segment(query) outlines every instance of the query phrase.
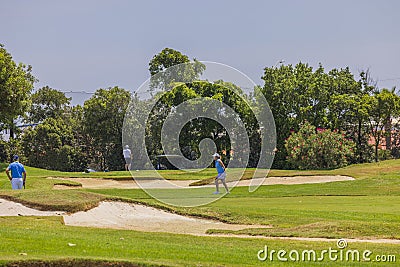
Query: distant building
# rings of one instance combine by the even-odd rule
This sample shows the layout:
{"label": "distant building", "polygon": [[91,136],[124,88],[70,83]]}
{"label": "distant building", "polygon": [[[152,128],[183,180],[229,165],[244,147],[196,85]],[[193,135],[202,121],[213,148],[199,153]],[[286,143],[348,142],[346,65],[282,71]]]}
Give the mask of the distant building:
{"label": "distant building", "polygon": [[0,132],[0,140],[8,141],[10,138],[10,131],[9,129],[5,129],[1,131]]}
{"label": "distant building", "polygon": [[[393,144],[395,134],[399,134],[399,132],[398,127],[394,127],[397,126],[400,124],[400,123],[399,119],[394,119],[394,117],[391,121],[390,126],[391,124],[391,133],[388,137],[386,134],[387,129],[384,129],[382,133],[381,139],[379,143],[378,149],[382,150],[386,150],[391,149],[391,148]],[[372,146],[374,146],[376,141],[374,137],[371,135],[368,141],[368,144]]]}
{"label": "distant building", "polygon": [[[9,141],[11,137],[10,135],[11,133],[10,129],[2,129],[4,130],[0,131],[0,140]],[[17,127],[21,133],[25,131],[27,128],[31,127],[35,127],[39,124],[35,123],[32,123],[34,124],[25,124],[17,125]]]}

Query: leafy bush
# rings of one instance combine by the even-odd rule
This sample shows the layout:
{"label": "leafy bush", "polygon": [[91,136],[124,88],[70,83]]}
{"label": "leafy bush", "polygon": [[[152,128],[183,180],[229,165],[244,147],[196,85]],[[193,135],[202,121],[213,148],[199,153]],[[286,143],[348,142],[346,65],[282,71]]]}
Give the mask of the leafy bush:
{"label": "leafy bush", "polygon": [[41,168],[63,171],[81,171],[85,169],[88,163],[87,157],[81,149],[79,143],[75,140],[72,127],[61,119],[48,118],[40,124],[34,128],[28,128],[24,133],[22,137],[22,144],[24,148],[24,153],[26,157],[28,165]]}
{"label": "leafy bush", "polygon": [[290,137],[286,140],[285,145],[288,155],[288,161],[293,168],[302,169],[331,169],[343,167],[349,164],[350,159],[354,156],[355,143],[346,139],[343,133],[335,131],[321,129],[317,129],[306,121],[301,127],[298,133],[292,133]]}
{"label": "leafy bush", "polygon": [[17,155],[20,157],[20,161],[24,163],[25,159],[21,142],[19,139],[12,139],[8,141],[6,141],[0,140],[0,162],[7,162],[7,163],[12,161],[13,155]]}
{"label": "leafy bush", "polygon": [[393,159],[392,152],[391,150],[384,150],[380,149],[378,152],[378,155],[379,161],[388,160]]}

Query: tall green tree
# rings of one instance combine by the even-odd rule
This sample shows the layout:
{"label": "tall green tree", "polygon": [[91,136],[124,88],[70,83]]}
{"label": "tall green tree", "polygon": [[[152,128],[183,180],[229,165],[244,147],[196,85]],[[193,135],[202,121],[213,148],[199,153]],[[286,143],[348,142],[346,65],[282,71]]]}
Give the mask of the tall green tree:
{"label": "tall green tree", "polygon": [[[146,140],[147,150],[154,164],[156,156],[164,153],[161,143],[161,131],[168,115],[172,113],[175,120],[179,121],[185,118],[185,114],[176,113],[174,110],[181,104],[186,101],[198,98],[206,98],[219,101],[221,104],[221,112],[216,112],[214,108],[210,108],[211,112],[215,112],[220,121],[227,119],[235,120],[240,118],[244,123],[247,133],[250,137],[251,153],[249,165],[253,167],[257,164],[257,155],[259,155],[260,135],[255,129],[259,128],[255,117],[250,108],[243,99],[245,96],[239,87],[231,83],[220,81],[212,83],[205,81],[194,81],[196,82],[180,84],[176,86],[171,90],[163,94],[150,113],[147,123],[146,134]],[[217,121],[204,117],[199,116],[185,124],[183,128],[180,132],[179,141],[179,146],[175,149],[180,149],[185,157],[194,159],[193,153],[198,156],[200,153],[199,147],[200,141],[209,138],[216,144],[219,153],[225,152],[228,161],[231,148],[231,141],[226,129]],[[235,114],[223,112],[223,103],[233,109]],[[208,112],[208,106],[202,106],[202,112]],[[191,106],[188,104],[186,112],[189,114]],[[237,135],[241,134],[240,131],[236,131]],[[229,116],[237,116],[232,118]]]}
{"label": "tall green tree", "polygon": [[84,130],[91,139],[92,156],[100,169],[118,170],[123,167],[122,144],[122,130],[125,113],[131,97],[130,92],[116,86],[108,89],[98,89],[92,97],[84,103],[83,110],[83,122]]}
{"label": "tall green tree", "polygon": [[36,123],[40,122],[48,118],[55,118],[62,117],[63,114],[66,113],[70,105],[71,98],[66,97],[64,93],[46,86],[41,88],[31,95],[31,100],[32,104],[29,113],[29,120]]}
{"label": "tall green tree", "polygon": [[370,128],[368,125],[368,119],[370,107],[370,96],[377,90],[375,82],[371,79],[369,69],[360,73],[360,78],[357,82],[347,67],[339,72],[335,69],[330,72],[331,82],[332,86],[334,89],[332,93],[330,103],[328,107],[329,113],[329,120],[332,124],[331,129],[339,129],[347,133],[347,136],[353,140],[356,144],[356,150],[354,162],[362,163],[371,161],[373,156],[373,152],[369,144],[370,136]]}
{"label": "tall green tree", "polygon": [[152,76],[167,69],[168,68],[179,64],[186,63],[190,62],[190,61],[189,57],[176,50],[169,48],[164,48],[159,54],[155,55],[149,63],[149,69],[151,76]]}
{"label": "tall green tree", "polygon": [[368,122],[370,106],[370,95],[366,93],[359,94],[347,94],[333,95],[329,107],[331,113],[332,121],[335,126],[335,129],[339,129],[346,133],[355,143],[356,145],[354,162],[362,163],[371,161],[373,154],[369,144],[370,136],[370,127],[368,126]]}
{"label": "tall green tree", "polygon": [[4,45],[0,44],[0,127],[7,127],[13,132],[15,129],[14,121],[18,116],[23,116],[30,106],[30,100],[29,96],[33,88],[33,85],[36,80],[31,72],[32,70],[31,66],[21,63],[17,64],[13,59],[11,55],[4,47]]}
{"label": "tall green tree", "polygon": [[306,120],[316,127],[329,127],[329,121],[327,111],[327,106],[329,102],[330,91],[329,82],[329,77],[325,72],[321,65],[314,71],[312,67],[307,64],[299,63],[295,66],[289,65],[283,65],[278,68],[265,68],[263,77],[264,85],[261,90],[269,104],[275,120],[277,135],[277,151],[274,164],[279,168],[285,167],[287,154],[284,144],[292,131],[298,131],[301,124]]}
{"label": "tall green tree", "polygon": [[369,104],[362,99],[369,97],[376,88],[369,83],[368,72],[361,73],[361,77],[357,81],[348,68],[336,69],[326,72],[321,65],[315,70],[307,64],[301,63],[294,66],[290,65],[277,68],[265,68],[263,77],[264,83],[262,91],[268,102],[274,115],[277,131],[277,145],[278,151],[274,165],[279,168],[285,167],[287,155],[284,144],[291,132],[297,132],[301,124],[306,121],[319,128],[342,131],[357,144],[357,157],[351,161],[365,162],[369,159],[369,148],[368,143],[370,131],[367,125]]}
{"label": "tall green tree", "polygon": [[47,118],[37,126],[28,128],[22,136],[22,145],[24,149],[24,155],[29,165],[36,167],[55,170],[66,171],[83,171],[88,165],[87,156],[75,137],[74,131],[77,129],[73,127],[74,122],[69,119],[57,118]]}
{"label": "tall green tree", "polygon": [[369,104],[369,123],[370,131],[374,141],[375,161],[379,161],[379,148],[383,141],[385,134],[391,134],[391,129],[387,129],[385,133],[385,128],[390,122],[393,117],[398,117],[400,113],[400,100],[399,96],[395,92],[394,87],[392,90],[384,89],[380,91],[369,97],[369,99],[365,99]]}
{"label": "tall green tree", "polygon": [[[149,63],[149,71],[151,75],[150,84],[150,88],[157,88],[163,90],[171,89],[175,82],[190,82],[198,78],[201,73],[205,70],[205,65],[201,63],[195,59],[191,62],[189,57],[176,50],[169,48],[165,48],[159,53],[153,57]],[[178,66],[167,72],[163,72],[167,69],[174,66]]]}

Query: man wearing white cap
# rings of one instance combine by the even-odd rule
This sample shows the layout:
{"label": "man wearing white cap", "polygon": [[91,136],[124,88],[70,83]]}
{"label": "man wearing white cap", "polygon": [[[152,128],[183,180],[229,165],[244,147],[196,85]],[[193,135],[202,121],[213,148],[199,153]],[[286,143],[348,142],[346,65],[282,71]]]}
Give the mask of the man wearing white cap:
{"label": "man wearing white cap", "polygon": [[[13,158],[13,163],[12,163],[7,167],[6,172],[7,175],[11,183],[13,191],[14,190],[19,190],[24,188],[25,186],[26,176],[26,172],[24,167],[20,162],[19,164],[19,159],[18,155],[14,155]],[[11,171],[11,176],[10,174]]]}
{"label": "man wearing white cap", "polygon": [[214,157],[215,164],[218,174],[215,179],[216,191],[214,194],[219,194],[219,181],[221,181],[225,188],[227,193],[230,194],[229,189],[226,183],[226,174],[225,169],[226,169],[224,164],[220,158],[220,154],[216,153],[212,156]]}
{"label": "man wearing white cap", "polygon": [[125,170],[128,171],[131,169],[132,155],[131,150],[130,150],[128,145],[126,145],[123,151],[123,155],[125,160]]}

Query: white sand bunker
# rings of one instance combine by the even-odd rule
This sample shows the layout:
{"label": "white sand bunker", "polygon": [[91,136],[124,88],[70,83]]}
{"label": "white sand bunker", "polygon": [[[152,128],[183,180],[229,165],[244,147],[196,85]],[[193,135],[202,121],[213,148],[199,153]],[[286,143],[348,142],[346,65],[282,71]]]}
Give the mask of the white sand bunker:
{"label": "white sand bunker", "polygon": [[66,214],[64,212],[50,211],[42,211],[30,208],[23,205],[22,204],[11,201],[9,201],[4,199],[0,199],[0,216],[57,216]]}
{"label": "white sand bunker", "polygon": [[228,224],[216,221],[183,216],[171,213],[161,210],[141,205],[118,202],[101,202],[99,206],[86,212],[80,212],[70,215],[65,215],[64,218],[65,225],[120,229],[125,229],[150,232],[164,232],[186,234],[204,234],[207,229],[215,229],[238,230],[249,228],[269,228],[269,226]]}
{"label": "white sand bunker", "polygon": [[[286,185],[297,184],[307,184],[322,183],[344,181],[354,180],[354,178],[347,176],[338,175],[336,176],[304,176],[282,177],[267,177],[266,179],[260,178],[255,178],[256,184],[269,185],[282,184]],[[96,189],[110,189],[114,188],[121,189],[137,189],[141,187],[133,180],[119,180],[96,178],[56,178],[50,177],[47,179],[55,179],[60,180],[73,181],[81,184],[83,188]],[[141,181],[141,185],[146,188],[161,189],[175,188],[175,186],[186,188],[214,187],[213,183],[201,186],[190,186],[193,182],[198,182],[198,180],[172,180],[167,183],[163,180],[157,179],[150,179]],[[228,182],[228,186],[233,187],[236,183],[236,186],[249,186],[251,180],[242,180],[238,182]],[[76,188],[75,186],[59,185],[55,185],[53,189],[72,189]]]}
{"label": "white sand bunker", "polygon": [[[320,175],[322,176],[304,176],[282,177],[268,177],[263,181],[262,182],[263,178],[257,178],[253,180],[258,180],[263,183],[261,184],[264,185],[272,185],[281,184],[285,185],[298,184],[308,184],[323,183],[334,182],[354,180],[354,178],[347,176],[338,175],[334,176],[324,176]],[[242,180],[237,183],[237,186],[249,186],[251,180]]]}
{"label": "white sand bunker", "polygon": [[[140,187],[133,178],[130,180],[124,180],[96,178],[61,178],[47,177],[50,179],[69,181],[80,183],[82,188],[95,189],[139,189]],[[198,180],[177,180],[165,182],[165,180],[159,179],[149,179],[141,181],[141,185],[147,188],[161,189],[176,188],[176,186],[185,187],[189,187],[190,184]],[[77,188],[76,186],[60,185],[54,185],[53,189],[57,189],[61,190],[66,189],[72,189]]]}
{"label": "white sand bunker", "polygon": [[[135,189],[139,188],[137,184],[133,180],[115,180],[111,179],[93,178],[58,178],[48,177],[48,179],[62,180],[67,181],[71,181],[75,182],[80,183],[83,188],[96,189],[105,189],[109,188],[126,189]],[[58,185],[56,185],[52,188],[57,189],[72,189],[77,188],[76,186]]]}

